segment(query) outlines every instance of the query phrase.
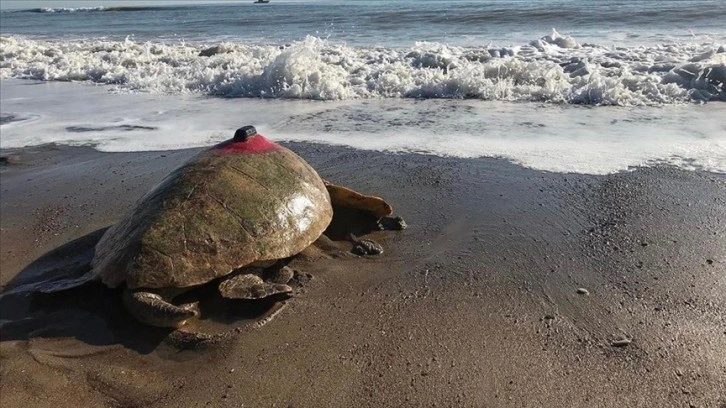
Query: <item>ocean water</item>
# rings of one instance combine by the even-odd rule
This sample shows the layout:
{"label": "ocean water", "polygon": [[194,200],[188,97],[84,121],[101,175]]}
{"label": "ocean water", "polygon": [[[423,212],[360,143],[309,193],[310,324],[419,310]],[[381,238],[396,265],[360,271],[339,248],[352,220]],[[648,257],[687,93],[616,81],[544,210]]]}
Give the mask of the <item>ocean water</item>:
{"label": "ocean water", "polygon": [[273,139],[314,141],[387,151],[412,151],[469,157],[497,156],[547,171],[606,173],[654,163],[669,163],[687,168],[726,172],[726,2],[719,0],[611,2],[589,1],[329,0],[287,2],[275,0],[263,5],[247,2],[192,6],[3,10],[0,14],[1,149],[46,143],[90,144],[107,151],[169,149],[206,145],[225,138],[239,125],[253,124]]}

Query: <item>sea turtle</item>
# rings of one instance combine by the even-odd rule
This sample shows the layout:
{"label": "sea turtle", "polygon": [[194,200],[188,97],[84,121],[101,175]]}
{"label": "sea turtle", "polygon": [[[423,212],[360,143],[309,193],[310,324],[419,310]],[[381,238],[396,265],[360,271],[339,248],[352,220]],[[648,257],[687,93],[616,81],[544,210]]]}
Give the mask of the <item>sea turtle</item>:
{"label": "sea turtle", "polygon": [[331,221],[334,204],[366,211],[376,219],[390,215],[391,207],[382,199],[365,195],[325,182],[311,166],[293,152],[259,135],[252,126],[237,129],[234,138],[203,151],[170,174],[158,185],[138,201],[132,210],[105,232],[97,245],[90,272],[82,279],[74,283],[56,286],[56,290],[71,287],[97,278],[110,288],[126,285],[123,296],[125,307],[138,321],[155,326],[179,328],[189,319],[199,315],[196,303],[176,305],[171,302],[174,296],[193,287],[216,281],[222,296],[227,298],[252,299],[291,292],[289,271],[265,272],[265,268],[279,260],[296,255],[320,237]]}

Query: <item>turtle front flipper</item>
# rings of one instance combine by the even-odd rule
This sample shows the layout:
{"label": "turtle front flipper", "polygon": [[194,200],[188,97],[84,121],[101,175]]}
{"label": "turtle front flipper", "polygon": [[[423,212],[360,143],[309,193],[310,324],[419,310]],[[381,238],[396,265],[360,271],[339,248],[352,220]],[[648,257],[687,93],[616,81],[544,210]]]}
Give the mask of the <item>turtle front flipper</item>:
{"label": "turtle front flipper", "polygon": [[366,239],[361,239],[357,238],[354,234],[350,233],[348,236],[349,241],[351,241],[354,245],[350,252],[360,256],[369,255],[378,255],[382,254],[384,250],[382,246],[374,240]]}
{"label": "turtle front flipper", "polygon": [[333,184],[324,180],[324,183],[328,191],[334,211],[339,207],[343,207],[361,210],[369,213],[377,219],[391,215],[393,211],[392,206],[380,197],[365,195],[345,187]]}
{"label": "turtle front flipper", "polygon": [[249,273],[247,274],[241,274],[232,276],[225,279],[220,283],[219,288],[220,293],[223,297],[233,299],[261,299],[270,296],[280,294],[288,294],[292,292],[292,287],[286,284],[266,281],[256,274]]}
{"label": "turtle front flipper", "polygon": [[162,327],[178,328],[185,324],[188,319],[195,317],[199,315],[199,311],[197,303],[192,303],[179,306],[174,305],[165,300],[162,296],[156,293],[138,290],[134,291],[126,289],[124,292],[123,299],[126,308],[134,318],[143,323],[155,326]]}

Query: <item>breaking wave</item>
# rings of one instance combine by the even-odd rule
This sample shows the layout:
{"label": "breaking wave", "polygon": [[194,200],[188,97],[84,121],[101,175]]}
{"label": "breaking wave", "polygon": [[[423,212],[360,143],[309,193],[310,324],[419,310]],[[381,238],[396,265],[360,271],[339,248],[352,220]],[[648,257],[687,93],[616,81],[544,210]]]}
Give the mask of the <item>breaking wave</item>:
{"label": "breaking wave", "polygon": [[116,7],[99,6],[95,7],[86,7],[64,8],[52,8],[48,7],[28,9],[18,10],[13,10],[10,12],[42,13],[65,13],[88,12],[97,12],[112,11],[116,12],[129,11],[143,11],[163,9],[168,10],[174,9],[176,7],[132,6],[122,6]]}
{"label": "breaking wave", "polygon": [[101,6],[98,7],[89,7],[67,8],[38,8],[34,9],[22,10],[26,12],[45,13],[64,13],[83,12],[104,11],[108,8]]}
{"label": "breaking wave", "polygon": [[510,47],[483,46],[461,47],[433,42],[420,42],[409,48],[359,47],[332,44],[312,36],[284,46],[223,43],[212,46],[199,44],[122,41],[46,41],[17,36],[0,36],[0,77],[54,81],[83,81],[113,85],[119,90],[179,94],[194,93],[225,97],[249,97],[336,100],[368,98],[453,98],[600,105],[659,105],[691,102],[726,101],[726,50],[724,45],[706,41],[631,47],[610,47],[594,44],[582,44],[553,30],[551,34],[526,44]]}

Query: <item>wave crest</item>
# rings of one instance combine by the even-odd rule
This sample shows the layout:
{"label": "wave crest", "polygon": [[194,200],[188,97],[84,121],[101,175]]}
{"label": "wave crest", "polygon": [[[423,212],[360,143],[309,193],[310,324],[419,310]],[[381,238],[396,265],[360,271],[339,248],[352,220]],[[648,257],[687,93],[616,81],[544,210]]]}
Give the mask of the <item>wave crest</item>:
{"label": "wave crest", "polygon": [[73,8],[67,7],[61,7],[55,8],[47,7],[28,9],[13,11],[14,12],[45,13],[66,13],[89,12],[100,12],[111,11],[115,12],[126,11],[143,11],[164,9],[167,10],[177,8],[175,7],[135,6],[119,6],[115,7],[103,6],[99,6],[95,7],[77,7]]}
{"label": "wave crest", "polygon": [[255,97],[330,100],[368,98],[472,98],[492,100],[527,101],[597,105],[657,105],[699,101],[726,101],[726,49],[714,43],[665,44],[652,47],[616,48],[580,43],[554,31],[549,35],[524,45],[512,47],[456,47],[441,43],[420,42],[407,49],[335,45],[311,36],[284,47],[225,43],[213,47],[191,44],[140,43],[132,41],[38,41],[18,36],[0,37],[0,78],[17,78],[66,81],[85,81],[114,85],[120,90],[168,93],[172,94],[195,93],[227,97]]}

